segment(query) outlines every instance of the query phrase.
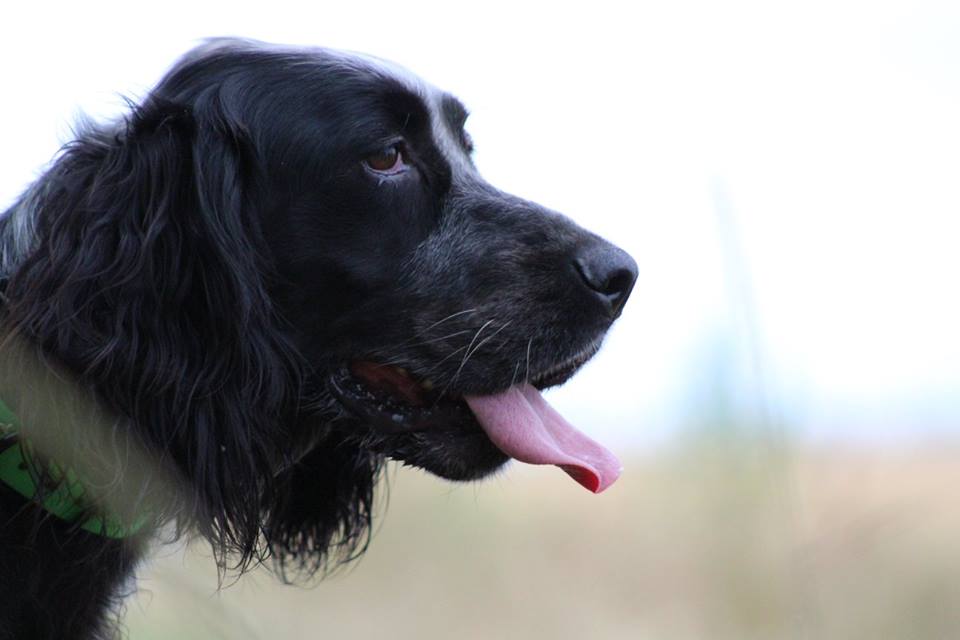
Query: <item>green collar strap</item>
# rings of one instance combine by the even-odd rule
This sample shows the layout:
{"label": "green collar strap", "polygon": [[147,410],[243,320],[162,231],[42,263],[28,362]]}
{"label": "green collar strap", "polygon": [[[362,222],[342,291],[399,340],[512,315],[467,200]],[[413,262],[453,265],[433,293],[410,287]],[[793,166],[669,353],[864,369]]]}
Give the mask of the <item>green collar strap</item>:
{"label": "green collar strap", "polygon": [[[47,464],[46,474],[52,481],[52,487],[39,496],[37,487],[38,475],[29,444],[22,439],[0,452],[0,481],[29,500],[34,501],[47,512],[69,523],[79,523],[80,528],[95,534],[117,539],[132,536],[142,528],[147,520],[146,515],[141,515],[128,527],[115,515],[91,515],[91,507],[82,483],[72,469],[63,470],[52,461]],[[17,436],[19,424],[17,417],[0,399],[0,439]]]}

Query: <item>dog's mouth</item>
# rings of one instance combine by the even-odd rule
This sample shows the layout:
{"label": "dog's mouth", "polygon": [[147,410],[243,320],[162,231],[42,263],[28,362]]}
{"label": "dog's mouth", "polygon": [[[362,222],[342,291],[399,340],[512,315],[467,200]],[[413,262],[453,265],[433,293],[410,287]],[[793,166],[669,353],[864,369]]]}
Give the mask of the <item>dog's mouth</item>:
{"label": "dog's mouth", "polygon": [[391,434],[463,431],[483,434],[506,455],[526,463],[557,465],[588,490],[598,493],[612,484],[620,474],[621,465],[612,453],[577,430],[546,402],[539,391],[566,381],[595,353],[599,345],[595,345],[571,358],[539,372],[528,380],[491,393],[483,392],[456,395],[428,379],[419,379],[402,367],[360,360],[343,367],[330,378],[331,391],[345,408],[376,431]]}

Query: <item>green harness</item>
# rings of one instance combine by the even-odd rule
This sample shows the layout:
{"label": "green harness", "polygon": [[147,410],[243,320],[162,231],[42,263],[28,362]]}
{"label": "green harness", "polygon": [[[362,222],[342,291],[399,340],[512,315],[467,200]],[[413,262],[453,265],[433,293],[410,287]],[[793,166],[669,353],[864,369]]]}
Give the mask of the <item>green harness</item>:
{"label": "green harness", "polygon": [[[117,539],[132,536],[142,528],[147,520],[146,514],[140,516],[128,527],[115,515],[91,515],[91,506],[82,483],[72,469],[63,470],[53,462],[47,463],[47,474],[53,482],[53,486],[39,497],[36,468],[29,443],[22,439],[0,452],[0,480],[15,491],[56,517],[70,523],[79,523],[79,528],[98,535]],[[17,417],[0,399],[0,440],[17,437],[19,424]]]}

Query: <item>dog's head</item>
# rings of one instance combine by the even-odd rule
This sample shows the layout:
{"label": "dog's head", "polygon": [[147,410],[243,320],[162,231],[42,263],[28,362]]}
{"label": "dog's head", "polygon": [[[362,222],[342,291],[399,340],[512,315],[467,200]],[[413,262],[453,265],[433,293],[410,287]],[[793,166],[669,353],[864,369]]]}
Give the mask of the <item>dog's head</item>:
{"label": "dog's head", "polygon": [[626,253],[550,210],[495,189],[481,178],[471,158],[472,142],[464,128],[468,111],[455,97],[386,62],[330,51],[280,51],[223,43],[198,54],[174,73],[159,90],[179,102],[183,92],[210,90],[195,83],[199,71],[218,86],[220,98],[249,130],[249,151],[265,174],[258,177],[260,222],[279,279],[271,294],[293,331],[293,342],[349,417],[335,425],[347,439],[452,479],[481,477],[512,455],[530,462],[560,464],[593,491],[608,487],[619,471],[615,459],[574,431],[543,403],[537,390],[564,382],[596,351],[606,330],[620,313],[636,278],[636,264]]}
{"label": "dog's head", "polygon": [[[493,188],[481,178],[471,158],[472,142],[464,127],[468,112],[458,100],[385,61],[333,51],[281,48],[240,41],[212,41],[176,65],[120,130],[95,130],[69,152],[19,207],[37,209],[38,249],[23,259],[11,280],[11,299],[27,300],[19,323],[75,370],[93,381],[101,395],[143,424],[171,414],[184,424],[142,429],[152,448],[172,449],[180,469],[200,485],[217,488],[198,502],[215,502],[212,519],[233,522],[244,491],[259,490],[281,504],[265,507],[283,544],[304,545],[302,529],[323,526],[327,543],[342,521],[368,516],[368,506],[356,509],[371,484],[355,480],[361,467],[369,474],[383,457],[398,459],[451,479],[473,479],[487,474],[512,457],[537,464],[557,464],[590,489],[599,492],[616,479],[620,466],[610,453],[575,430],[544,402],[538,391],[564,382],[596,352],[607,329],[619,315],[636,279],[636,264],[626,253],[555,212]],[[322,515],[306,499],[333,505]],[[254,527],[252,514],[239,530]]]}

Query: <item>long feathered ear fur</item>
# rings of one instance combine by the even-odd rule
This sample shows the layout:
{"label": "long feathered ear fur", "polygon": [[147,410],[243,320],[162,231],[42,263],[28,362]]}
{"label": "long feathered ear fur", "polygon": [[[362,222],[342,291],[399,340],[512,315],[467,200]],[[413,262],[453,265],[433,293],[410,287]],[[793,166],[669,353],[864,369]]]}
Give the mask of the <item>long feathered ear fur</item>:
{"label": "long feathered ear fur", "polygon": [[33,191],[36,237],[32,251],[19,263],[7,286],[8,319],[19,332],[38,343],[130,425],[129,435],[175,473],[176,486],[185,487],[176,503],[164,508],[211,540],[222,567],[231,553],[240,569],[272,552],[283,562],[295,558],[300,567],[319,568],[330,544],[350,556],[369,524],[372,487],[380,463],[371,459],[356,460],[343,452],[309,454],[295,465],[289,458],[300,393],[300,364],[283,336],[264,283],[270,270],[245,184],[257,166],[241,125],[228,112],[217,91],[210,90],[184,105],[151,98],[116,131],[91,130],[69,146]]}
{"label": "long feathered ear fur", "polygon": [[374,487],[380,474],[382,459],[373,454],[342,445],[338,446],[321,446],[311,449],[304,458],[294,463],[277,476],[277,490],[265,521],[265,536],[269,551],[280,577],[289,582],[334,568],[359,556],[368,546],[372,516]]}

